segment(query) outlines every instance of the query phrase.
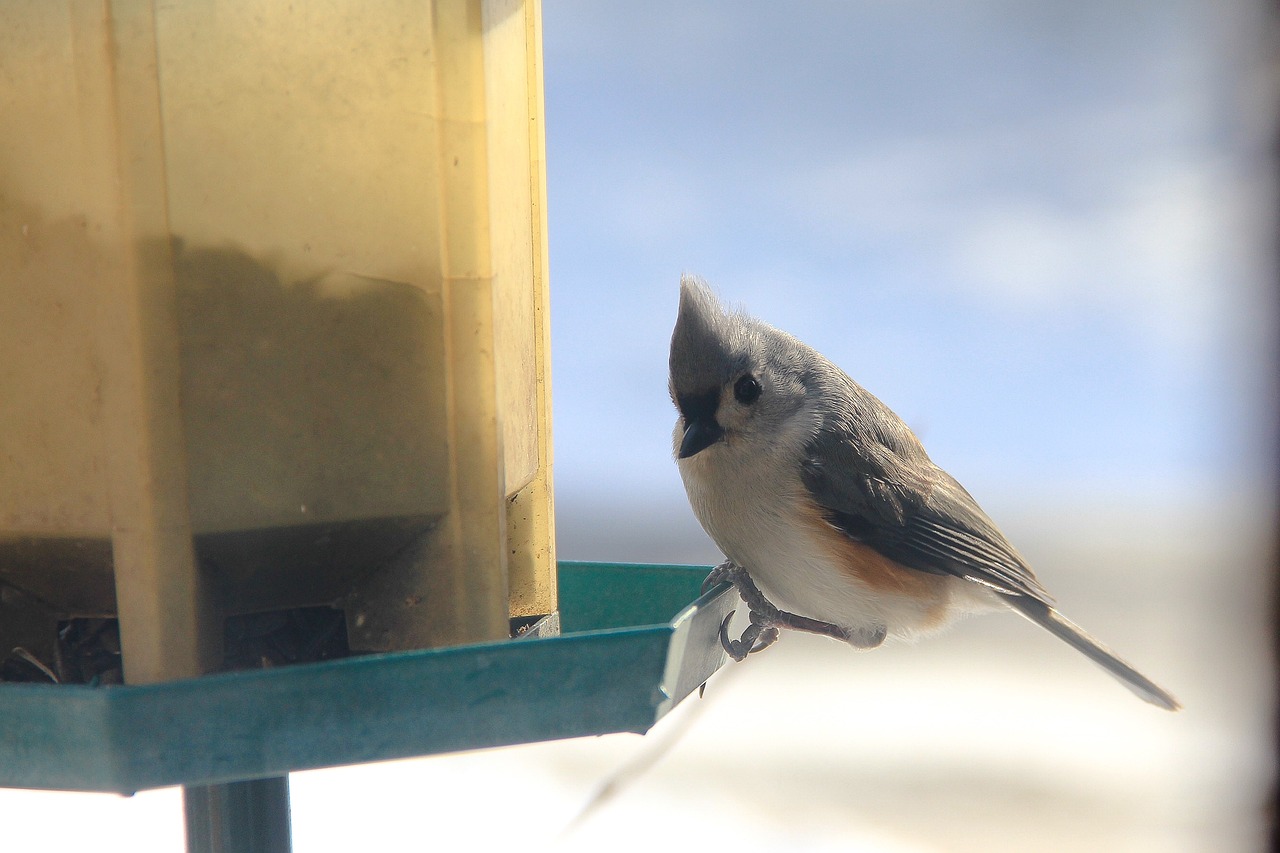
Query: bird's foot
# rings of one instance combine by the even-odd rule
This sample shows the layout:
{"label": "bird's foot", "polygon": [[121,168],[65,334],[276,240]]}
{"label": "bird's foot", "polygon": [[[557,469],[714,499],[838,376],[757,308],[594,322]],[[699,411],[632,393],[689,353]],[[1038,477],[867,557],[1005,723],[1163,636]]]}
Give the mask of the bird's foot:
{"label": "bird's foot", "polygon": [[779,636],[778,628],[774,625],[762,623],[760,614],[751,611],[751,621],[738,640],[730,639],[727,632],[728,624],[737,611],[730,611],[721,623],[719,637],[723,648],[734,661],[741,661],[749,654],[760,652],[775,642]]}
{"label": "bird's foot", "polygon": [[704,593],[719,583],[731,583],[749,609],[751,621],[738,640],[728,638],[727,627],[733,612],[721,622],[720,637],[723,648],[736,661],[741,661],[749,654],[759,652],[776,642],[781,627],[830,637],[850,644],[858,648],[874,648],[884,642],[886,631],[883,625],[869,631],[847,629],[832,623],[817,620],[780,610],[768,600],[753,582],[746,570],[727,560],[712,570],[704,581],[702,589]]}
{"label": "bird's foot", "polygon": [[701,587],[701,594],[705,594],[712,588],[721,583],[729,583],[737,588],[739,576],[746,576],[746,572],[729,560],[725,560],[724,562],[714,567],[704,580]]}

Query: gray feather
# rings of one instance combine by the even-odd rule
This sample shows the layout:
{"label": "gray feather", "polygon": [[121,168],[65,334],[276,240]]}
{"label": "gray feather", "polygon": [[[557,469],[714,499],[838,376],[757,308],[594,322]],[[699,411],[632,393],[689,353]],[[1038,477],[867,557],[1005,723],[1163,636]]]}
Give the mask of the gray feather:
{"label": "gray feather", "polygon": [[679,311],[671,343],[669,363],[671,393],[674,400],[678,394],[716,390],[728,380],[736,364],[745,360],[747,348],[740,334],[734,334],[733,324],[708,286],[697,278],[687,275],[682,278]]}
{"label": "gray feather", "polygon": [[1171,711],[1179,710],[1181,706],[1177,699],[1167,691],[1157,685],[1080,628],[1072,623],[1051,607],[1039,602],[1020,596],[1005,596],[1006,600],[1012,608],[1068,644],[1097,664],[1140,698],[1150,703]]}
{"label": "gray feather", "polygon": [[807,446],[802,466],[802,480],[815,501],[827,511],[828,521],[854,539],[905,566],[925,572],[958,576],[1003,592],[1028,596],[1047,603],[1052,600],[1021,556],[961,485],[931,462],[919,440],[891,410],[831,364],[846,387],[826,398],[849,401],[826,416],[820,429]]}

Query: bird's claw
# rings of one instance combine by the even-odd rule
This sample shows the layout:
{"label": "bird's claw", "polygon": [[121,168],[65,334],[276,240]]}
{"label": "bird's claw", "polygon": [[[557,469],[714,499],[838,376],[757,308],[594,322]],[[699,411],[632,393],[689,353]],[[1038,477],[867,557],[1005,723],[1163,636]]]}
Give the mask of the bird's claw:
{"label": "bird's claw", "polygon": [[736,662],[742,661],[747,655],[760,652],[775,642],[779,636],[778,628],[769,623],[759,614],[752,611],[750,624],[746,627],[738,640],[731,640],[728,635],[728,624],[737,611],[730,611],[722,621],[719,631],[719,636],[722,646],[728,655]]}
{"label": "bird's claw", "polygon": [[743,571],[727,559],[726,561],[714,567],[704,580],[701,587],[700,593],[704,595],[713,588],[722,583],[729,583],[736,586],[736,577]]}

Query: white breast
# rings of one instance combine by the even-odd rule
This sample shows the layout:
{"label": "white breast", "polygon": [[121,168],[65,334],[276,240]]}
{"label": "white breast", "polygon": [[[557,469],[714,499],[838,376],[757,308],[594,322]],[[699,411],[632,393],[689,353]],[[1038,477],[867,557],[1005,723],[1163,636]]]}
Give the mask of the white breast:
{"label": "white breast", "polygon": [[[689,458],[679,460],[679,467],[695,516],[730,561],[746,569],[766,597],[778,608],[861,632],[871,632],[883,626],[889,634],[901,637],[919,634],[923,626],[938,627],[936,601],[925,601],[868,587],[837,563],[800,509],[808,499],[797,464],[782,464],[786,455],[778,445],[763,453],[746,454],[743,448],[720,442]],[[969,584],[957,578],[938,591],[949,599],[953,592],[966,599]]]}

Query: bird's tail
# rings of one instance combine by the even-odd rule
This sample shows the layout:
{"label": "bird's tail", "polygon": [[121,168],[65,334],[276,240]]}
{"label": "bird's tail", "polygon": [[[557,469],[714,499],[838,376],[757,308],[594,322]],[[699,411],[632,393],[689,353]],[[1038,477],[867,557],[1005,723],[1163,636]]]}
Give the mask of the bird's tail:
{"label": "bird's tail", "polygon": [[1016,611],[1047,630],[1089,658],[1118,680],[1141,699],[1170,711],[1180,710],[1181,705],[1170,693],[1157,685],[1047,604],[1027,596],[1006,596],[1006,600]]}

